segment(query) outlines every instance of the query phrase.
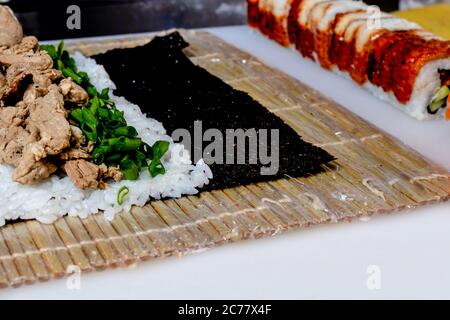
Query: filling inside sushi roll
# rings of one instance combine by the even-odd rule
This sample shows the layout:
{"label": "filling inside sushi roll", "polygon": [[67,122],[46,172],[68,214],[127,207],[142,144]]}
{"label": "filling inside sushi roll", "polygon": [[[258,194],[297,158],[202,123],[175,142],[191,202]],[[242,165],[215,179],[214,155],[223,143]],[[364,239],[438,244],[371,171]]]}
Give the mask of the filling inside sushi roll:
{"label": "filling inside sushi roll", "polygon": [[439,70],[442,85],[438,91],[434,96],[432,100],[427,109],[430,114],[436,114],[440,109],[445,108],[445,118],[450,120],[450,70]]}

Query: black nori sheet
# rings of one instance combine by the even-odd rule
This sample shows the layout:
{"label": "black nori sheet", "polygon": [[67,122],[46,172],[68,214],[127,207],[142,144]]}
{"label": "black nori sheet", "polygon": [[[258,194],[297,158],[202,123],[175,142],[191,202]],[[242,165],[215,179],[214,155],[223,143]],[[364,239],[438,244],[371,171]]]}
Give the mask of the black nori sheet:
{"label": "black nori sheet", "polygon": [[203,131],[209,128],[218,128],[224,133],[226,129],[279,129],[280,145],[279,151],[280,161],[278,174],[274,176],[264,176],[260,174],[261,164],[226,165],[214,164],[210,165],[215,178],[202,191],[227,188],[289,176],[298,177],[321,172],[320,165],[331,161],[335,158],[322,149],[304,141],[294,130],[274,114],[270,112],[246,93],[236,90],[204,69],[193,64],[181,50],[189,46],[177,31],[164,37],[157,37],[147,45],[129,49],[116,49],[93,57],[97,62],[103,65],[118,88],[115,93],[138,105],[145,114],[162,122],[170,135],[176,128],[185,128],[193,134],[194,121],[202,120]]}

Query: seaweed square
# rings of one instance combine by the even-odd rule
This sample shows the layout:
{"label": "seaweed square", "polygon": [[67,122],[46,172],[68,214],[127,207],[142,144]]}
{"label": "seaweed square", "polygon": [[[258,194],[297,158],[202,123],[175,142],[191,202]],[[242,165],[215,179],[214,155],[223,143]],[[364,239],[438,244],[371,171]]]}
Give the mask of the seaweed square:
{"label": "seaweed square", "polygon": [[[225,134],[227,129],[256,130],[257,134],[264,130],[279,130],[279,154],[278,171],[272,175],[261,175],[262,163],[252,164],[248,160],[243,164],[210,164],[214,177],[202,191],[227,188],[259,182],[274,180],[288,176],[299,177],[321,172],[321,165],[331,161],[335,158],[324,150],[305,141],[286,123],[255,100],[246,93],[235,89],[204,69],[196,65],[184,54],[183,49],[190,46],[177,31],[166,36],[154,38],[150,43],[138,47],[112,50],[94,57],[97,62],[103,65],[118,88],[115,93],[140,106],[143,113],[162,122],[169,135],[179,128],[187,129],[194,137],[196,121],[201,121],[203,130],[217,129]],[[265,147],[269,154],[272,150],[270,144]],[[191,149],[191,157],[195,157],[194,145]],[[222,158],[226,158],[226,147]],[[205,147],[204,141],[201,147]]]}

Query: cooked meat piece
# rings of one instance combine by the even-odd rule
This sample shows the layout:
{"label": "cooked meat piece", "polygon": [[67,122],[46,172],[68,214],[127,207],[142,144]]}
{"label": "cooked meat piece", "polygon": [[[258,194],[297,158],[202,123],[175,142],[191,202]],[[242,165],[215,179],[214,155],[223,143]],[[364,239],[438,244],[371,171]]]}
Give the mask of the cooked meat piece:
{"label": "cooked meat piece", "polygon": [[28,131],[23,128],[19,126],[9,126],[11,127],[1,128],[0,131],[0,163],[8,164],[16,167],[21,160],[23,154],[23,150],[26,145],[33,142],[34,138]]}
{"label": "cooked meat piece", "polygon": [[8,47],[1,47],[0,49],[0,53],[6,55],[18,55],[31,54],[39,51],[39,44],[37,38],[33,36],[26,36],[18,43],[12,46]]}
{"label": "cooked meat piece", "polygon": [[30,134],[30,132],[22,127],[21,126],[24,122],[28,112],[26,107],[22,102],[15,107],[10,107],[0,108],[0,163],[4,163],[12,165],[17,165],[22,157],[22,152],[25,146],[35,141],[36,136]]}
{"label": "cooked meat piece", "polygon": [[[45,51],[32,51],[37,48],[36,39],[33,37],[25,37],[20,44],[7,49],[0,52],[0,64],[7,68],[5,76],[6,84],[6,88],[0,89],[0,107],[5,105],[5,100],[11,97],[16,101],[20,101],[24,93],[31,83],[41,88],[41,95],[46,93],[45,89],[57,79],[62,77],[62,73],[58,70],[53,69],[53,62],[50,56]],[[28,99],[26,102],[29,103]]]}
{"label": "cooked meat piece", "polygon": [[[38,146],[32,150],[44,150],[46,155],[57,155],[70,146],[71,132],[70,124],[67,120],[67,112],[64,107],[63,97],[56,85],[50,85],[48,94],[35,100],[35,102],[29,106],[29,116],[26,121],[28,126],[37,128],[40,138],[41,139],[37,142]],[[37,153],[36,161],[40,159]]]}
{"label": "cooked meat piece", "polygon": [[35,161],[32,152],[24,152],[24,155],[21,159],[19,164],[13,173],[12,177],[14,181],[24,184],[30,185],[47,178],[57,170],[57,166],[50,162],[46,159]]}
{"label": "cooked meat piece", "polygon": [[95,189],[100,188],[105,186],[100,180],[100,170],[98,166],[92,163],[82,159],[77,160],[72,160],[65,163],[64,168],[68,176],[71,180],[78,188],[85,189]]}
{"label": "cooked meat piece", "polygon": [[69,150],[60,154],[59,157],[62,160],[66,161],[70,160],[83,159],[89,159],[91,158],[90,154],[83,150],[81,149],[73,148]]}
{"label": "cooked meat piece", "polygon": [[36,99],[45,95],[48,93],[48,89],[46,87],[42,87],[36,84],[30,84],[23,94],[23,100],[21,101],[27,105],[29,105],[33,103]]}
{"label": "cooked meat piece", "polygon": [[24,121],[28,113],[28,111],[25,105],[21,103],[20,103],[15,107],[8,107],[0,108],[0,128],[7,128],[11,126],[17,126],[21,125]]}
{"label": "cooked meat piece", "polygon": [[65,102],[69,102],[81,105],[86,103],[89,98],[86,91],[70,79],[62,79],[58,85],[54,84],[55,80],[62,78],[62,72],[53,68],[53,60],[45,51],[41,50],[37,39],[32,36],[23,37],[22,28],[9,8],[0,5],[0,162],[14,166],[13,180],[25,184],[31,184],[47,178],[57,170],[56,163],[63,163],[67,161],[64,167],[74,182],[81,188],[102,188],[106,185],[102,180],[104,176],[118,178],[118,174],[106,168],[105,174],[94,164],[87,161],[93,148],[93,144],[87,142],[82,132],[78,127],[71,126],[67,118],[68,113],[64,106]]}
{"label": "cooked meat piece", "polygon": [[50,70],[53,66],[53,61],[47,53],[43,51],[34,52],[32,51],[28,51],[24,53],[18,54],[11,49],[0,52],[0,64],[8,68],[14,65],[17,65],[21,68],[25,69],[29,68],[33,70]]}
{"label": "cooked meat piece", "polygon": [[24,63],[18,63],[12,65],[7,69],[6,76],[7,86],[8,86],[7,90],[3,94],[3,99],[0,94],[0,99],[4,100],[5,98],[14,94],[18,97],[19,101],[22,97],[19,95],[25,93],[20,91],[21,87],[23,91],[28,88],[29,85],[33,83],[44,90],[53,83],[52,82],[61,77],[61,72],[57,70],[52,69],[46,70],[41,70],[33,67]]}
{"label": "cooked meat piece", "polygon": [[117,182],[122,180],[123,179],[123,175],[119,168],[117,167],[108,167],[104,164],[99,165],[99,166],[101,173],[102,178],[105,180],[113,179],[113,180]]}
{"label": "cooked meat piece", "polygon": [[40,50],[39,47],[38,41],[34,36],[29,36],[24,38],[18,43],[10,47],[4,47],[0,48],[0,64],[6,67],[16,64],[25,64],[30,67],[34,69],[43,70],[47,70],[53,68],[53,61],[46,51]]}
{"label": "cooked meat piece", "polygon": [[[6,78],[0,71],[0,100],[4,95],[6,91],[7,93],[8,89]],[[1,100],[0,102],[0,106],[2,106]]]}
{"label": "cooked meat piece", "polygon": [[[70,125],[71,133],[71,145],[75,148],[80,148],[86,144],[86,139],[81,129],[80,128],[73,125]],[[86,151],[90,152],[88,150],[84,150],[82,151]]]}
{"label": "cooked meat piece", "polygon": [[82,87],[75,83],[72,79],[68,78],[69,79],[64,79],[60,82],[59,86],[64,97],[64,100],[69,102],[78,104],[82,105],[84,104],[88,101],[89,97],[87,93]]}
{"label": "cooked meat piece", "polygon": [[51,69],[42,71],[38,70],[34,70],[32,73],[34,83],[42,87],[47,87],[53,83],[56,80],[62,77],[62,75],[61,71],[54,69]]}
{"label": "cooked meat piece", "polygon": [[117,182],[122,180],[123,178],[123,174],[118,167],[109,167],[107,172],[106,177],[112,178],[113,180]]}
{"label": "cooked meat piece", "polygon": [[17,43],[22,39],[23,35],[23,31],[21,26],[11,9],[7,6],[0,6],[0,46],[11,46]]}
{"label": "cooked meat piece", "polygon": [[[5,107],[9,103],[15,104],[12,100],[18,101],[22,100],[20,96],[22,92],[26,87],[30,82],[31,84],[32,77],[30,74],[24,73],[20,73],[10,82],[8,82],[4,89],[5,90],[0,90],[0,107]],[[13,96],[16,99],[12,99]]]}
{"label": "cooked meat piece", "polygon": [[107,180],[114,179],[114,181],[118,181],[122,180],[123,176],[119,169],[114,167],[108,168],[103,164],[98,166],[86,160],[82,159],[75,160],[70,160],[65,163],[64,168],[68,176],[77,187],[83,189],[104,189],[107,185],[105,181]]}
{"label": "cooked meat piece", "polygon": [[35,52],[39,49],[39,45],[38,40],[36,37],[32,36],[25,36],[21,41],[21,42],[12,47],[11,50],[17,54],[20,54],[30,52]]}
{"label": "cooked meat piece", "polygon": [[22,101],[21,101],[17,103],[15,107],[16,109],[16,113],[14,118],[12,124],[17,126],[20,125],[24,124],[25,121],[29,114],[29,112],[28,105],[26,104]]}
{"label": "cooked meat piece", "polygon": [[50,56],[44,51],[37,51],[38,46],[36,37],[25,37],[21,43],[7,49],[0,50],[0,64],[5,68],[7,68],[5,76],[7,86],[9,87],[7,91],[0,95],[0,100],[4,96],[8,96],[18,90],[25,79],[32,79],[34,83],[44,88],[50,85],[55,80],[62,76],[61,72],[53,69],[53,62]]}
{"label": "cooked meat piece", "polygon": [[84,150],[89,153],[91,153],[93,150],[95,146],[94,142],[90,141],[89,140],[87,146],[81,148]]}
{"label": "cooked meat piece", "polygon": [[7,82],[5,77],[0,71],[0,92],[7,84]]}

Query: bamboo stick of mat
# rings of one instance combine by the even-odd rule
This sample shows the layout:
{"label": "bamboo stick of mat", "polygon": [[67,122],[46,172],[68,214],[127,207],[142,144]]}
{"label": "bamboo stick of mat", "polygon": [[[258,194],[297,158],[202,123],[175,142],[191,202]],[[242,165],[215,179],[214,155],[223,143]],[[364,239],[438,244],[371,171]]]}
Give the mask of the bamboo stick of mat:
{"label": "bamboo stick of mat", "polygon": [[[301,83],[276,70],[208,33],[181,30],[182,34],[191,45],[185,52],[196,63],[238,89],[245,91],[293,127],[304,139],[322,147],[337,157],[336,161],[323,166],[324,172],[318,175],[300,178],[293,177],[224,190],[219,190],[171,200],[156,201],[117,215],[113,221],[107,221],[101,213],[82,220],[75,217],[64,217],[52,224],[42,224],[36,221],[14,222],[0,228],[0,287],[17,286],[61,277],[75,270],[86,272],[130,265],[140,261],[175,255],[181,255],[239,240],[269,236],[290,230],[296,230],[323,223],[331,223],[400,210],[448,200],[450,189],[450,180],[447,172],[390,136]],[[101,41],[68,42],[68,50],[78,50],[88,55],[99,53],[114,48],[141,45],[151,40],[151,35]]]}

